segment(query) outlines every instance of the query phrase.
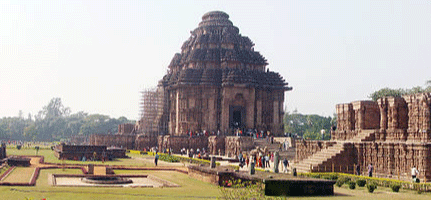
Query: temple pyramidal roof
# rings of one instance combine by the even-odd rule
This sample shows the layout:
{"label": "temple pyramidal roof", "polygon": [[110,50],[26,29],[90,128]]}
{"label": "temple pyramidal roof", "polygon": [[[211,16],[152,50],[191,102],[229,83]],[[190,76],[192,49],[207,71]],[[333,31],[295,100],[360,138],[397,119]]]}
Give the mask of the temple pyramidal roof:
{"label": "temple pyramidal roof", "polygon": [[258,52],[254,50],[254,44],[249,38],[239,34],[239,30],[229,19],[229,15],[221,11],[212,11],[203,15],[202,19],[197,28],[191,31],[191,36],[184,43],[181,48],[181,53],[175,54],[169,66],[169,71],[162,80],[163,85],[168,86],[172,86],[188,84],[195,85],[209,85],[222,86],[237,84],[245,84],[246,86],[267,88],[282,89],[287,91],[292,89],[278,73],[265,70],[268,64],[265,58]]}

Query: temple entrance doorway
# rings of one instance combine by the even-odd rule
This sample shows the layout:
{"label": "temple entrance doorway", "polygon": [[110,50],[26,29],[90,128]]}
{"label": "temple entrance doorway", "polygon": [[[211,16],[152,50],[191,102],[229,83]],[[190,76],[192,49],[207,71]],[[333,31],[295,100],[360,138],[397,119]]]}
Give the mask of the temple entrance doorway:
{"label": "temple entrance doorway", "polygon": [[230,106],[229,123],[230,128],[235,128],[233,129],[239,128],[243,128],[245,124],[244,125],[245,117],[245,108],[242,106]]}

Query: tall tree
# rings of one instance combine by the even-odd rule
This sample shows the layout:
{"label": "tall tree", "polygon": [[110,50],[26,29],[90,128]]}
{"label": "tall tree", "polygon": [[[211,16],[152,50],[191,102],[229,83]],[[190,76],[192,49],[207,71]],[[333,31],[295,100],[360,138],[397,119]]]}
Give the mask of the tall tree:
{"label": "tall tree", "polygon": [[60,98],[54,98],[50,100],[48,105],[43,107],[43,108],[38,114],[36,118],[36,126],[38,134],[38,139],[47,140],[59,139],[64,133],[66,125],[65,117],[70,114],[70,108],[64,106],[62,103]]}
{"label": "tall tree", "polygon": [[330,129],[333,122],[332,117],[325,117],[317,115],[305,115],[295,112],[291,114],[287,112],[284,118],[284,125],[286,133],[296,134],[305,138],[310,139],[322,139],[321,130],[323,129],[325,133],[324,138],[326,139],[330,139]]}

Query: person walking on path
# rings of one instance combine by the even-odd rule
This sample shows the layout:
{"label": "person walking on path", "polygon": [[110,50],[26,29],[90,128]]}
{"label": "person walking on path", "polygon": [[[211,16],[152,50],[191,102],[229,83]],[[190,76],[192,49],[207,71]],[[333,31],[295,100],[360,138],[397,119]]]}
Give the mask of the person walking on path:
{"label": "person walking on path", "polygon": [[415,166],[413,166],[413,168],[411,170],[411,174],[413,181],[416,181],[416,178],[419,173],[419,172]]}
{"label": "person walking on path", "polygon": [[284,158],[283,162],[284,170],[283,168],[283,173],[287,173],[287,167],[289,166],[289,162],[288,162],[287,158]]}
{"label": "person walking on path", "polygon": [[368,166],[368,176],[371,177],[372,177],[373,170],[373,166],[371,162]]}
{"label": "person walking on path", "polygon": [[157,166],[159,157],[158,153],[156,152],[154,161],[155,165],[156,166]]}

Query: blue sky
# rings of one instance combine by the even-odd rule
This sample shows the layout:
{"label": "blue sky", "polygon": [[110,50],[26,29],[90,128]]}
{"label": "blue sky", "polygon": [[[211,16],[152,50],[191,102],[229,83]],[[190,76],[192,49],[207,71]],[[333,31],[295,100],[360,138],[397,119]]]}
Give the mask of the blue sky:
{"label": "blue sky", "polygon": [[300,113],[333,116],[336,104],[366,99],[369,94],[383,87],[398,88],[408,88],[424,85],[427,80],[431,80],[431,1],[420,0],[414,1],[227,1],[154,1],[139,0],[132,1],[123,0],[119,1],[0,1],[0,116],[17,116],[21,109],[26,117],[30,112],[33,116],[54,97],[60,97],[65,105],[71,108],[73,112],[101,113],[115,117],[125,116],[131,119],[138,119],[140,92],[143,88],[154,87],[167,71],[167,67],[175,53],[180,52],[181,45],[190,35],[190,31],[197,27],[203,14],[209,11],[222,10],[230,15],[230,19],[243,36],[247,36],[255,43],[255,47],[268,61],[269,70],[279,72],[294,89],[285,95],[287,112],[297,109]]}

